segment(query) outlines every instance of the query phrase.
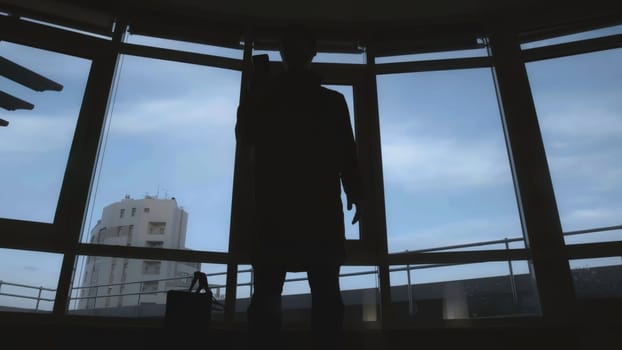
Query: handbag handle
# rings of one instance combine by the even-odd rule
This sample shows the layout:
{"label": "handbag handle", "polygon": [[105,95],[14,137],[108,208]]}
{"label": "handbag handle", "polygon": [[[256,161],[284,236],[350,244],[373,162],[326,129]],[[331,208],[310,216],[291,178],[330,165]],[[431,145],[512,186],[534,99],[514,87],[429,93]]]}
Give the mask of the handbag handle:
{"label": "handbag handle", "polygon": [[211,293],[211,289],[210,291],[208,284],[207,275],[203,272],[199,271],[195,271],[193,277],[193,279],[189,288],[189,291],[192,291],[195,285],[196,284],[197,284],[197,288],[194,293],[200,293],[202,289],[203,291],[204,289],[206,293]]}
{"label": "handbag handle", "polygon": [[217,307],[221,310],[224,310],[224,305],[218,301],[214,298],[213,294],[209,288],[207,276],[204,272],[199,271],[195,271],[193,277],[191,284],[188,291],[192,292],[196,283],[197,287],[194,292],[198,294],[201,290],[205,290],[205,293],[208,294],[212,304]]}

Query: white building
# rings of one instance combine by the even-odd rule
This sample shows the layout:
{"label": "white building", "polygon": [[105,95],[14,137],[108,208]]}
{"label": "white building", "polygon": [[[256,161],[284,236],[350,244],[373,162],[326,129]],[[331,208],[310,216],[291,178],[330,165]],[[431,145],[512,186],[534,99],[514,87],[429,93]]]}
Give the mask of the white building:
{"label": "white building", "polygon": [[[182,262],[109,257],[89,256],[84,267],[82,287],[88,287],[81,290],[78,309],[85,309],[132,306],[143,304],[165,304],[167,290],[187,288],[193,272],[200,269],[200,264]],[[177,203],[175,198],[163,199],[148,195],[143,199],[133,199],[127,194],[124,199],[105,207],[101,218],[90,233],[90,243],[98,244],[156,248],[185,249],[186,230],[188,215]]]}

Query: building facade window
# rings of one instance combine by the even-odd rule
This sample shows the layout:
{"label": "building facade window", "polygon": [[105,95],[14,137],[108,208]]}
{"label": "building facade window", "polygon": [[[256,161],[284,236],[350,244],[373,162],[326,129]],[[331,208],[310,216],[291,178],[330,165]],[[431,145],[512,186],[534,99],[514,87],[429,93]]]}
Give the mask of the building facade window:
{"label": "building facade window", "polygon": [[142,283],[141,292],[156,292],[158,289],[158,281],[146,281]]}
{"label": "building facade window", "polygon": [[156,248],[160,248],[163,247],[164,242],[162,241],[146,241],[145,244],[148,247]]}
{"label": "building facade window", "polygon": [[164,222],[149,222],[149,226],[148,233],[151,234],[163,234],[165,233],[166,223]]}
{"label": "building facade window", "polygon": [[120,218],[123,218],[125,213],[125,209],[120,209]]}
{"label": "building facade window", "polygon": [[143,274],[159,274],[160,272],[161,262],[159,261],[144,261],[143,264]]}

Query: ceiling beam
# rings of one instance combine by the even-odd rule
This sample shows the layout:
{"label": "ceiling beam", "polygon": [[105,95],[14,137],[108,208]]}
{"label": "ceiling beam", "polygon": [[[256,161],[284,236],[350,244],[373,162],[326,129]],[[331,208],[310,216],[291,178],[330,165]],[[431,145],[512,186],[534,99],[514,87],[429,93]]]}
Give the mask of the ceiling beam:
{"label": "ceiling beam", "polygon": [[32,110],[34,107],[34,105],[26,101],[20,99],[2,91],[0,91],[0,107],[1,107],[7,110],[12,111],[19,109],[23,109]]}
{"label": "ceiling beam", "polygon": [[35,91],[39,91],[39,92],[48,90],[59,91],[63,89],[62,85],[35,72],[31,70],[0,56],[0,75],[5,77],[29,88]]}

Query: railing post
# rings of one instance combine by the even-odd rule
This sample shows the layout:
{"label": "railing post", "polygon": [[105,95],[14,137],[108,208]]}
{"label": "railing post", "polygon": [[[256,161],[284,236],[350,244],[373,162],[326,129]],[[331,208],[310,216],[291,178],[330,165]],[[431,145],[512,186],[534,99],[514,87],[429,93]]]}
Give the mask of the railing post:
{"label": "railing post", "polygon": [[410,264],[406,265],[407,280],[407,284],[408,290],[407,288],[408,297],[409,315],[412,316],[414,312],[413,305],[413,299],[412,294],[413,294],[411,289],[412,287],[411,283],[410,270]]}
{"label": "railing post", "polygon": [[[513,300],[514,306],[518,305],[518,298],[516,285],[515,280],[515,275],[514,277],[512,262],[510,258],[508,258],[508,262],[510,282]],[[505,246],[506,250],[509,250],[509,242],[507,236],[505,239]]]}
{"label": "railing post", "polygon": [[139,287],[138,296],[137,305],[140,305],[140,301],[142,293],[143,287],[143,282],[139,282]]}
{"label": "railing post", "polygon": [[38,294],[35,309],[35,311],[38,311],[41,298],[42,290],[43,287],[41,286],[39,286],[38,290]]}

